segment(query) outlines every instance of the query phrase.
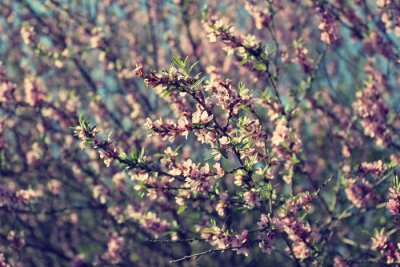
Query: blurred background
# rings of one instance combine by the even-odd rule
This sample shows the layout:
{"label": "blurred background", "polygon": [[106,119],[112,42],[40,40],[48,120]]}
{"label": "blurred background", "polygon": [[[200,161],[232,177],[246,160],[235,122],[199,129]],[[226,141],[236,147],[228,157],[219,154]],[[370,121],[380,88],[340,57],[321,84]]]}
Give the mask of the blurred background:
{"label": "blurred background", "polygon": [[[204,27],[204,18],[227,19],[236,32],[245,36],[249,34],[262,41],[273,62],[271,69],[279,75],[279,86],[285,106],[295,106],[297,97],[313,78],[317,77],[308,90],[314,106],[307,108],[307,101],[303,103],[304,113],[293,120],[303,140],[304,152],[308,157],[305,167],[320,184],[320,178],[339,174],[342,143],[332,129],[331,120],[324,115],[328,112],[338,115],[339,124],[351,116],[351,107],[357,91],[361,89],[367,76],[366,67],[373,61],[376,71],[383,75],[385,86],[384,98],[394,114],[400,113],[399,72],[399,39],[394,30],[387,33],[380,28],[385,27],[375,1],[366,1],[368,9],[354,1],[325,1],[337,19],[332,25],[337,28],[337,40],[328,47],[321,39],[321,14],[315,7],[315,1],[262,1],[114,0],[0,0],[0,145],[0,266],[7,266],[108,266],[167,266],[170,260],[209,248],[205,243],[162,244],[147,241],[156,238],[167,239],[185,236],[191,236],[192,232],[179,232],[197,224],[203,217],[195,212],[183,219],[171,211],[174,200],[155,201],[151,196],[143,197],[124,171],[117,166],[106,168],[95,150],[81,149],[71,127],[77,126],[80,113],[86,116],[107,136],[109,132],[122,151],[145,147],[149,154],[160,153],[169,146],[181,146],[181,158],[202,162],[210,153],[194,136],[180,137],[172,145],[156,136],[149,137],[144,125],[146,118],[177,118],[182,106],[191,109],[191,102],[184,98],[162,97],[159,90],[145,87],[142,81],[133,77],[132,71],[139,62],[148,70],[168,69],[174,56],[188,59],[190,63],[200,60],[194,71],[209,78],[212,74],[231,79],[234,85],[243,82],[258,96],[272,91],[267,80],[251,70],[246,63],[226,54],[222,42],[210,42]],[[224,264],[231,266],[273,266],[287,260],[285,254],[278,252],[268,255],[258,252],[246,257],[230,252],[205,255],[197,262],[184,262],[177,265],[220,266]],[[367,139],[361,146],[353,139],[352,157],[367,160],[388,159],[395,148],[384,149],[377,147],[372,139]],[[252,215],[230,218],[242,225],[256,225]],[[269,128],[268,108],[261,104],[256,108]],[[142,228],[149,220],[157,226],[154,231]],[[230,170],[236,162],[223,159],[223,166]],[[156,232],[167,220],[170,231]],[[315,74],[309,69],[318,62],[319,68]],[[148,221],[143,221],[143,212],[151,210],[154,214],[145,213]],[[299,181],[298,189],[306,186]]]}

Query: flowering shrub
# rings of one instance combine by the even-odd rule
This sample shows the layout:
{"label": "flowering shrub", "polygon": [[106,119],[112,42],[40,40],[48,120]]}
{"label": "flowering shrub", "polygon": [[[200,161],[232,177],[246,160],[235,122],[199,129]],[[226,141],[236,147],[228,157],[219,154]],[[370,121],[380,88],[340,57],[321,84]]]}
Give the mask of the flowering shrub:
{"label": "flowering shrub", "polygon": [[287,266],[380,266],[400,263],[400,185],[398,176],[400,159],[400,4],[395,0],[371,1],[308,0],[304,1],[201,1],[175,0],[121,1],[3,0],[0,4],[0,201],[0,266],[164,266],[168,265]]}

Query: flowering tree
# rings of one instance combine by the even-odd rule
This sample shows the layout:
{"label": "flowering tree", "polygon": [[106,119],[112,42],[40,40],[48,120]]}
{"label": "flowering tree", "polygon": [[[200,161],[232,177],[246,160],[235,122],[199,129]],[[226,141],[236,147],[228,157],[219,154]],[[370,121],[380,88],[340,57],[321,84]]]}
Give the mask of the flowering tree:
{"label": "flowering tree", "polygon": [[400,158],[400,78],[400,4],[394,0],[374,1],[309,0],[305,1],[199,1],[178,0],[118,1],[3,0],[0,6],[0,61],[0,213],[0,266],[112,266],[217,265],[354,266],[400,264],[399,232],[400,188],[398,177]]}

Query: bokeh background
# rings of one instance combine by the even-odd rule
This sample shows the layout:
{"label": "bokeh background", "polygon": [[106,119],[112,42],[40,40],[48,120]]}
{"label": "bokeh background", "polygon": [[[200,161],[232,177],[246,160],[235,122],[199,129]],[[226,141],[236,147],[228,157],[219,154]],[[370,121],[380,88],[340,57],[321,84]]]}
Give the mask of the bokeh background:
{"label": "bokeh background", "polygon": [[[329,45],[321,40],[321,12],[316,9],[314,1],[260,1],[114,0],[0,0],[0,156],[0,262],[1,266],[88,266],[95,264],[103,266],[168,266],[170,260],[208,249],[209,245],[198,242],[169,244],[151,242],[147,239],[189,237],[195,233],[194,226],[203,218],[196,209],[182,218],[174,212],[174,200],[157,201],[157,196],[138,191],[126,172],[114,165],[106,168],[98,153],[90,148],[82,150],[72,128],[78,124],[79,115],[83,114],[103,132],[111,135],[122,151],[144,147],[149,154],[158,153],[172,145],[156,136],[149,137],[144,125],[146,118],[177,118],[178,105],[191,106],[189,101],[162,97],[159,90],[145,87],[142,81],[133,77],[132,71],[139,62],[148,70],[169,69],[173,56],[188,57],[190,62],[200,61],[194,70],[208,77],[216,74],[232,80],[232,84],[243,82],[253,91],[272,92],[268,80],[251,71],[246,64],[225,53],[222,42],[210,42],[204,26],[204,18],[228,19],[236,33],[253,35],[264,43],[279,76],[279,82],[283,103],[289,107],[296,105],[296,96],[305,95],[312,100],[301,103],[302,110],[292,121],[303,141],[303,153],[308,156],[304,168],[316,185],[321,185],[328,176],[342,177],[344,166],[354,166],[364,161],[389,160],[391,155],[399,152],[399,142],[395,139],[392,147],[377,146],[373,138],[363,136],[362,131],[348,137],[333,125],[346,125],[353,117],[352,104],[368,75],[384,75],[383,99],[390,108],[394,124],[400,111],[399,72],[399,27],[388,30],[376,1],[323,1],[332,13],[335,41]],[[220,266],[275,266],[289,261],[283,249],[270,255],[257,251],[247,257],[231,252],[207,254],[196,262],[182,262],[177,265]],[[179,137],[172,146],[181,145],[181,157],[202,163],[211,152],[193,136],[187,138]],[[351,235],[358,236],[355,226],[364,225],[367,229],[388,224],[387,211],[385,216],[364,215],[361,219],[348,220],[341,230]],[[229,220],[237,225],[256,225],[257,219],[245,213],[233,215]],[[256,109],[269,127],[268,108],[261,103]],[[345,194],[339,190],[324,195],[329,200]],[[393,6],[392,25],[398,23],[398,6]],[[235,167],[235,161],[222,159],[224,169]],[[347,245],[337,243],[336,249],[346,255]],[[308,182],[298,181],[297,192],[308,187]],[[209,214],[222,224],[227,218],[219,218],[214,211]],[[352,157],[347,158],[343,149],[347,145]],[[339,209],[346,206],[339,199],[336,204]],[[309,70],[318,63],[318,72]],[[160,231],[165,223],[169,231]],[[266,23],[273,13],[273,23]],[[152,228],[145,224],[150,222],[156,225]],[[334,182],[331,187],[339,186],[340,182]],[[308,89],[309,79],[314,79]]]}

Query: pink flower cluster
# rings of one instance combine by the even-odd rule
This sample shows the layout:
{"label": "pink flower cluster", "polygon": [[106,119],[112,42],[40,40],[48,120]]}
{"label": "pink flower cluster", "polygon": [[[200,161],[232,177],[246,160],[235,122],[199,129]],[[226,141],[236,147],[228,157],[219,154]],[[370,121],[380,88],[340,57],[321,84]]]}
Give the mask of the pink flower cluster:
{"label": "pink flower cluster", "polygon": [[392,215],[396,216],[400,215],[400,190],[397,188],[393,186],[389,189],[389,199],[386,205],[387,209],[392,213]]}
{"label": "pink flower cluster", "polygon": [[339,37],[338,28],[336,24],[336,20],[331,10],[322,4],[317,1],[312,1],[315,6],[316,10],[320,16],[321,21],[318,27],[321,31],[321,40],[327,44],[328,45],[330,45],[334,43],[338,38]]}
{"label": "pink flower cluster", "polygon": [[179,87],[179,85],[188,86],[192,85],[194,81],[191,77],[184,75],[180,75],[175,68],[171,68],[170,72],[165,72],[161,74],[156,74],[153,70],[148,74],[145,72],[142,64],[137,64],[135,69],[133,71],[133,75],[138,78],[144,79],[145,86],[150,87],[154,87],[161,86],[165,88],[172,86]]}
{"label": "pink flower cluster", "polygon": [[300,259],[304,259],[310,256],[313,249],[314,243],[319,241],[320,237],[318,230],[316,226],[310,226],[298,218],[297,218],[299,210],[303,210],[310,211],[312,202],[315,198],[308,193],[303,193],[287,201],[282,211],[278,215],[279,220],[282,228],[284,232],[288,235],[289,239],[294,243],[293,252],[296,257]]}
{"label": "pink flower cluster", "polygon": [[372,238],[372,242],[371,247],[376,250],[380,252],[386,259],[386,264],[391,264],[400,263],[400,243],[397,244],[397,247],[391,242],[388,240],[388,236],[383,233],[385,232],[381,231],[376,231],[374,236]]}
{"label": "pink flower cluster", "polygon": [[356,101],[352,104],[357,115],[361,120],[361,124],[366,135],[374,138],[377,144],[381,146],[387,146],[391,144],[397,135],[393,128],[393,126],[388,123],[388,114],[389,108],[384,102],[381,95],[382,88],[378,88],[378,86],[382,85],[376,77],[371,75],[365,83],[365,87],[362,91],[358,91],[356,95]]}
{"label": "pink flower cluster", "polygon": [[34,202],[37,198],[41,196],[41,193],[30,188],[26,189],[12,190],[1,184],[0,189],[0,207],[3,206],[7,206],[11,208],[16,208],[32,203],[30,202]]}
{"label": "pink flower cluster", "polygon": [[217,163],[213,166],[215,171],[211,169],[208,163],[204,164],[204,166],[200,167],[199,164],[195,164],[191,159],[181,162],[177,162],[174,157],[164,158],[163,162],[169,170],[169,174],[175,176],[184,177],[185,181],[184,187],[190,188],[193,193],[197,192],[203,194],[207,193],[211,190],[216,179],[220,178],[224,176],[224,172],[219,163]]}
{"label": "pink flower cluster", "polygon": [[271,219],[269,215],[262,214],[260,218],[260,220],[257,224],[260,230],[258,237],[259,241],[260,239],[259,246],[262,252],[269,254],[275,249],[274,243],[276,239],[276,234],[282,232],[283,230],[282,225],[279,219],[275,218]]}
{"label": "pink flower cluster", "polygon": [[109,140],[105,141],[101,140],[96,136],[98,132],[96,128],[90,129],[92,130],[85,129],[81,126],[76,126],[73,133],[81,139],[80,148],[83,149],[87,143],[90,143],[93,148],[98,150],[100,158],[103,159],[104,163],[107,167],[109,167],[111,163],[118,155],[116,148]]}
{"label": "pink flower cluster", "polygon": [[302,42],[296,42],[294,46],[294,54],[292,57],[292,62],[295,64],[299,64],[304,72],[307,74],[311,74],[314,68],[314,60],[309,56],[309,52]]}
{"label": "pink flower cluster", "polygon": [[247,256],[249,252],[250,239],[248,230],[243,230],[241,233],[236,235],[230,234],[225,230],[218,227],[206,228],[207,232],[203,232],[203,236],[210,240],[211,244],[221,250],[230,249],[237,252],[239,254],[243,254]]}
{"label": "pink flower cluster", "polygon": [[44,84],[41,80],[34,77],[29,77],[24,80],[24,86],[26,97],[26,101],[29,105],[33,106],[37,106],[43,104],[45,100],[46,94],[46,88]]}
{"label": "pink flower cluster", "polygon": [[140,226],[150,233],[156,238],[157,238],[171,228],[171,224],[166,220],[160,218],[156,213],[149,211],[145,211],[144,207],[138,204],[129,204],[124,211],[124,213],[127,219],[132,219],[139,222]]}
{"label": "pink flower cluster", "polygon": [[[237,59],[245,63],[250,59],[248,58],[254,58],[258,60],[266,60],[268,56],[261,43],[254,35],[243,36],[236,33],[232,26],[229,25],[229,20],[225,18],[218,20],[214,18],[203,20],[203,26],[206,32],[210,42],[216,42],[218,38],[222,41],[223,45],[223,50],[225,50],[228,55],[235,55]],[[265,69],[267,67],[264,65]]]}
{"label": "pink flower cluster", "polygon": [[383,160],[377,160],[379,161],[369,162],[365,162],[361,163],[360,169],[366,174],[370,174],[374,179],[378,179],[382,177],[385,172],[387,168],[383,162],[381,161]]}
{"label": "pink flower cluster", "polygon": [[107,246],[107,251],[97,260],[99,265],[101,261],[104,260],[103,264],[106,263],[119,264],[122,260],[122,253],[124,246],[124,238],[116,233],[113,233],[109,239]]}
{"label": "pink flower cluster", "polygon": [[270,21],[271,17],[268,7],[262,6],[258,4],[256,0],[246,0],[244,8],[245,8],[253,18],[254,19],[256,28],[260,30],[264,28],[264,27],[268,27],[268,22]]}
{"label": "pink flower cluster", "polygon": [[346,187],[345,192],[348,199],[358,208],[365,207],[370,203],[374,203],[377,201],[377,197],[375,192],[373,191],[373,187],[365,178],[361,177],[359,177],[355,178],[347,179],[345,182]]}

